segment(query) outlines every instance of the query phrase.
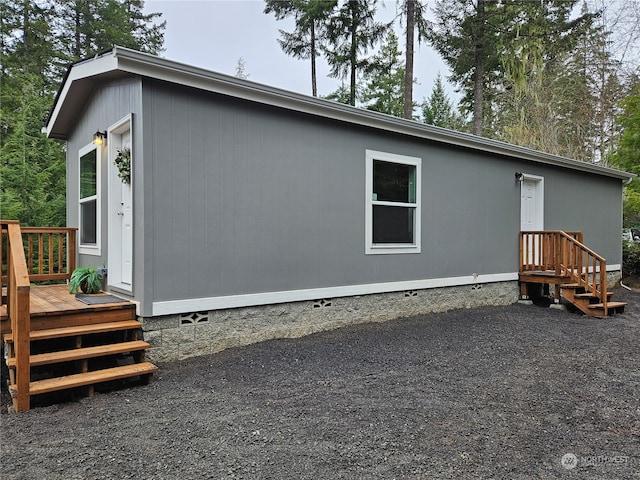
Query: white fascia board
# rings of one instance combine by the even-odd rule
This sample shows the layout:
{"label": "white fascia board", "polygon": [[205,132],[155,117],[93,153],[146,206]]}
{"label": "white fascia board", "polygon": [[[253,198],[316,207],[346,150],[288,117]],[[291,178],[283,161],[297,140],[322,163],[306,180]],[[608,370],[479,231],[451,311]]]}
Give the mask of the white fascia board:
{"label": "white fascia board", "polygon": [[73,65],[70,69],[61,90],[56,98],[56,102],[47,122],[46,129],[47,136],[50,136],[58,116],[65,103],[65,101],[75,81],[103,74],[107,72],[116,70],[118,66],[117,58],[112,51],[104,55],[83,61]]}

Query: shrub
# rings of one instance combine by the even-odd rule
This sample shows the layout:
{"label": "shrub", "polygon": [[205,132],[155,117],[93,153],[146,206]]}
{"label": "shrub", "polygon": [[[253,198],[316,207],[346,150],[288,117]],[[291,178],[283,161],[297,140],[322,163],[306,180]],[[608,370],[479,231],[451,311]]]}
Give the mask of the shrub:
{"label": "shrub", "polygon": [[625,277],[640,277],[640,242],[623,241],[623,273]]}

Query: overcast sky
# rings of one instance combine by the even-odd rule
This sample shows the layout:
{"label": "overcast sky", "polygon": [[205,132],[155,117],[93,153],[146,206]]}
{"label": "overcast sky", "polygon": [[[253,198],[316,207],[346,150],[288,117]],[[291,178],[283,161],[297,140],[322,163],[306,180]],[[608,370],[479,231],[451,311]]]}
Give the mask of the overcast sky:
{"label": "overcast sky", "polygon": [[[289,19],[277,21],[272,14],[263,14],[264,4],[263,0],[146,0],[145,12],[160,12],[167,23],[165,31],[165,51],[162,55],[168,59],[235,76],[238,60],[242,57],[245,63],[245,71],[249,76],[249,80],[305,94],[311,94],[310,66],[309,60],[298,60],[284,54],[277,41],[280,29],[290,31],[294,30],[294,21]],[[414,87],[414,100],[420,102],[430,95],[436,75],[440,72],[445,81],[449,71],[435,52],[424,44],[416,49],[414,72],[419,84]],[[325,61],[321,58],[318,65],[318,95],[326,95],[337,89],[341,81],[327,77],[329,71]],[[380,2],[377,15],[381,21],[389,21],[396,16],[396,0]],[[400,36],[400,45],[405,44]],[[448,87],[450,97],[453,92]]]}

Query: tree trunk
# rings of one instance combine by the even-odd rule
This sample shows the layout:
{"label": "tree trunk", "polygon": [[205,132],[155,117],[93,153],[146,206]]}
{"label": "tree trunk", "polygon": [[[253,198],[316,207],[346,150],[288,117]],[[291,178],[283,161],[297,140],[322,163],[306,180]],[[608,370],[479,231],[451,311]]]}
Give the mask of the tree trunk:
{"label": "tree trunk", "polygon": [[414,52],[415,11],[415,0],[406,0],[406,49],[405,68],[404,91],[404,113],[403,115],[405,119],[413,119],[413,74]]}
{"label": "tree trunk", "polygon": [[349,101],[350,105],[355,106],[356,102],[357,61],[357,25],[354,16],[353,10],[352,8],[351,31],[350,65],[350,90]]}
{"label": "tree trunk", "polygon": [[476,16],[476,21],[477,31],[475,40],[474,73],[473,104],[473,132],[475,135],[482,136],[483,126],[483,97],[484,63],[485,20],[485,12],[484,7],[485,0],[478,0]]}
{"label": "tree trunk", "polygon": [[81,22],[80,7],[77,0],[74,5],[75,21],[74,43],[74,48],[75,60],[81,59],[81,35],[80,31],[81,27]]}
{"label": "tree trunk", "polygon": [[315,20],[311,22],[310,41],[311,68],[312,94],[315,97],[317,97],[316,64],[316,43],[315,24]]}

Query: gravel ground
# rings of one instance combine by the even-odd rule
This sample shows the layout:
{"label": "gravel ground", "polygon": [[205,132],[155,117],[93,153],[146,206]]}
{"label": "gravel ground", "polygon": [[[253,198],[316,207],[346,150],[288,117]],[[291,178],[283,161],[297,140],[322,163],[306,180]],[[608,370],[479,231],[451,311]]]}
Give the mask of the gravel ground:
{"label": "gravel ground", "polygon": [[629,302],[626,314],[604,319],[595,319],[553,309],[520,305],[462,310],[341,329],[298,339],[276,340],[161,366],[153,385],[102,393],[78,401],[37,408],[20,415],[1,415],[2,479],[207,479],[230,478],[265,479],[468,479],[640,479],[640,294],[617,289],[615,299]]}

